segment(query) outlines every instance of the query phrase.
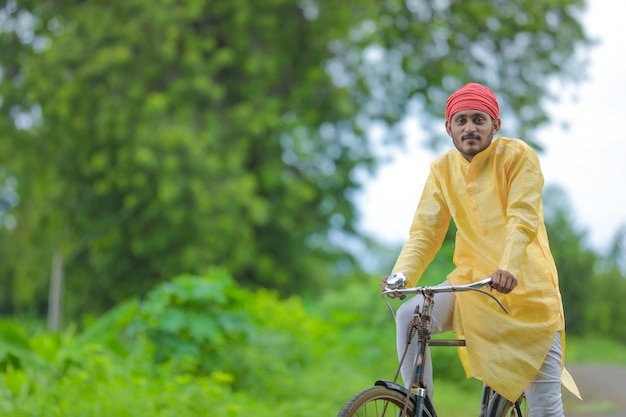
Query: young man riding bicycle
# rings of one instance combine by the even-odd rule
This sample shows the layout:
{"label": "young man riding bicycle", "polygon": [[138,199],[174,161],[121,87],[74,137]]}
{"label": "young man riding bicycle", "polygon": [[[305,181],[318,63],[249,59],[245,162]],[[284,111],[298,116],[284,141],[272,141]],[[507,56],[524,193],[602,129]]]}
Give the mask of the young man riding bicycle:
{"label": "young man riding bicycle", "polygon": [[[458,337],[465,338],[467,347],[459,349],[461,360],[468,376],[481,380],[513,403],[524,392],[532,416],[564,416],[561,393],[564,341],[564,315],[555,264],[550,249],[543,216],[542,201],[543,177],[537,154],[521,140],[502,137],[493,139],[500,129],[499,106],[494,92],[486,86],[470,83],[449,96],[446,106],[446,130],[456,147],[437,158],[433,163],[412,223],[409,236],[392,271],[405,273],[411,285],[415,285],[441,246],[452,219],[457,227],[454,255],[455,269],[448,276],[445,284],[461,285],[477,281],[487,276],[493,277],[491,287],[500,293],[499,299],[511,313],[507,316],[479,297],[456,297],[452,294],[439,294],[433,312],[433,330],[437,332],[454,331]],[[397,352],[404,351],[407,326],[420,297],[415,297],[402,304],[397,315]],[[402,374],[405,385],[409,382],[415,346],[403,363]],[[570,390],[577,392],[573,382],[565,370],[563,381]],[[380,284],[384,289],[386,276]]]}

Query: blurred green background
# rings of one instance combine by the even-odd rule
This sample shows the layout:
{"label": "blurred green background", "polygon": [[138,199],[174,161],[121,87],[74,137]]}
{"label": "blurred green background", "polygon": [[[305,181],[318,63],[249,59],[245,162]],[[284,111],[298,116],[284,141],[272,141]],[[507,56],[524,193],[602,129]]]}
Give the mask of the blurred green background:
{"label": "blurred green background", "polygon": [[[400,124],[413,107],[426,127],[423,146],[434,149],[442,133],[439,127],[448,92],[470,80],[490,84],[500,97],[504,115],[521,137],[541,152],[534,131],[549,122],[544,106],[551,80],[575,83],[585,75],[581,51],[593,47],[580,22],[584,1],[493,1],[488,3],[451,1],[188,0],[28,1],[0,2],[0,286],[0,413],[4,416],[69,416],[334,415],[351,395],[380,378],[392,378],[396,362],[393,323],[378,295],[378,277],[388,272],[401,246],[386,247],[358,231],[353,197],[380,162],[370,136],[371,128],[384,129],[384,146],[403,146]],[[545,190],[545,208],[552,249],[559,269],[573,361],[626,362],[622,349],[626,341],[624,298],[626,282],[618,261],[623,254],[624,231],[616,231],[614,244],[603,254],[587,245],[585,230],[578,228],[563,191],[552,187]],[[453,349],[436,352],[437,373],[452,416],[478,397],[476,385],[465,379]],[[427,272],[423,283],[436,283],[451,270],[452,230],[441,252]]]}

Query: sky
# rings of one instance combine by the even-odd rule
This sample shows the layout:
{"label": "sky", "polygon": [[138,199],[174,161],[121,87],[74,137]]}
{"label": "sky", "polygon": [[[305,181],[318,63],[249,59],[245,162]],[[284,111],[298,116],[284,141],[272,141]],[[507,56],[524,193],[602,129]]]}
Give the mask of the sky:
{"label": "sky", "polygon": [[[586,79],[574,85],[568,85],[561,93],[561,101],[547,106],[553,122],[538,132],[538,139],[545,151],[539,154],[546,186],[557,185],[567,192],[577,230],[586,231],[589,246],[602,252],[607,249],[620,226],[626,225],[626,125],[621,122],[626,115],[626,61],[623,57],[626,50],[626,1],[610,0],[588,0],[588,6],[583,18],[583,24],[589,36],[599,42],[590,50]],[[420,144],[419,130],[415,124],[408,132],[406,148],[386,152],[392,159],[383,164],[374,177],[367,181],[364,189],[355,200],[360,213],[360,230],[378,239],[380,243],[398,244],[406,240],[411,221],[432,161],[438,155],[426,149]]]}

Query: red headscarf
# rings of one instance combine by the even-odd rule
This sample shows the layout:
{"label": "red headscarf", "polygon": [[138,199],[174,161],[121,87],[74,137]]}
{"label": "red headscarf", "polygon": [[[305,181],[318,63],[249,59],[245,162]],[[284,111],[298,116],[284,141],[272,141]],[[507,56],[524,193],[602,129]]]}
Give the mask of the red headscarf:
{"label": "red headscarf", "polygon": [[447,120],[451,120],[452,116],[459,111],[471,109],[476,110],[483,111],[490,115],[493,119],[499,118],[499,106],[494,92],[489,88],[477,83],[469,83],[459,89],[450,96],[447,101],[445,116]]}

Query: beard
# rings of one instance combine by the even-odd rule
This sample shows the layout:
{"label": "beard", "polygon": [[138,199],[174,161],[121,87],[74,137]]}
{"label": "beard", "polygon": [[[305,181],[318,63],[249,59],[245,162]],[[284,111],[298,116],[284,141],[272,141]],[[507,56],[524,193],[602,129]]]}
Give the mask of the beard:
{"label": "beard", "polygon": [[459,139],[453,138],[453,143],[456,148],[467,160],[471,161],[472,158],[489,147],[493,139],[494,134],[490,134],[485,138],[483,138],[479,135],[475,134],[468,134],[457,137]]}

